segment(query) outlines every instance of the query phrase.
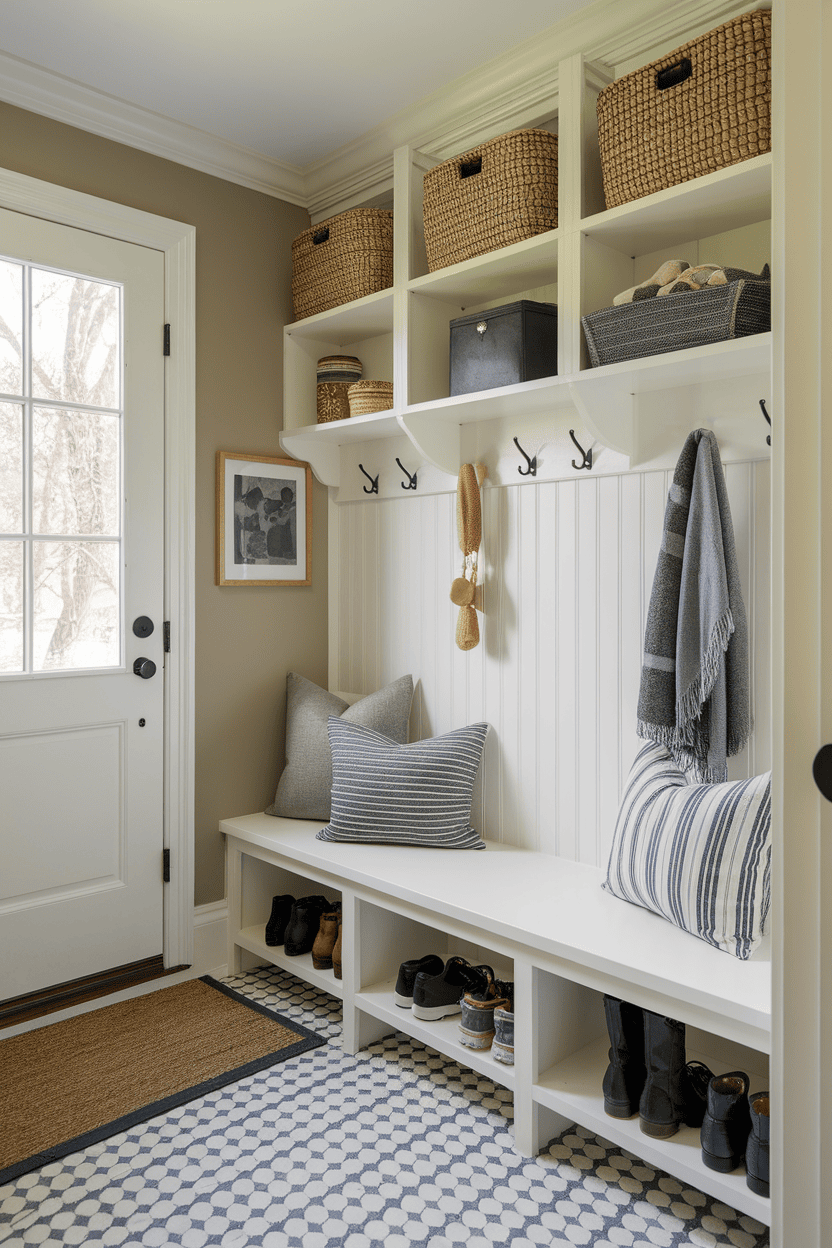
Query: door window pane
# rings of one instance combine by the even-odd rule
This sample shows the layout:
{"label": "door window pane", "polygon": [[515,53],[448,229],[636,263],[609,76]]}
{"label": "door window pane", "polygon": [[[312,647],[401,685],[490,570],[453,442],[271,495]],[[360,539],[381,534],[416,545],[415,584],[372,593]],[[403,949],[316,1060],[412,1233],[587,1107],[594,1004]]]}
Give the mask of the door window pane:
{"label": "door window pane", "polygon": [[34,397],[74,402],[117,409],[120,401],[120,325],[119,288],[108,284],[32,268],[32,384]]}
{"label": "door window pane", "polygon": [[24,530],[23,503],[23,407],[17,404],[0,403],[0,532],[22,534]]}
{"label": "door window pane", "polygon": [[22,672],[24,664],[24,631],[23,592],[24,544],[20,542],[0,542],[0,673]]}
{"label": "door window pane", "polygon": [[0,263],[0,392],[8,394],[21,395],[23,390],[22,371],[23,281],[23,266],[3,259]]}
{"label": "door window pane", "polygon": [[35,408],[33,414],[33,532],[39,534],[119,536],[119,443],[120,421],[119,416],[52,408]]}
{"label": "door window pane", "polygon": [[118,666],[120,657],[119,632],[119,542],[66,542],[34,542],[34,670]]}

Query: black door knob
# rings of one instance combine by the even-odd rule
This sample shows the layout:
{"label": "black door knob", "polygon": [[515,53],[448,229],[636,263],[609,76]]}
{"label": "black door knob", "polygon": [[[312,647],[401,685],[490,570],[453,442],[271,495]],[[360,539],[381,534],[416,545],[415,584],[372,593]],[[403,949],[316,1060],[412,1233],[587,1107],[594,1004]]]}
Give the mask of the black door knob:
{"label": "black door knob", "polygon": [[150,679],[156,673],[156,665],[151,659],[140,657],[134,661],[133,668],[133,673],[144,679]]}
{"label": "black door knob", "polygon": [[816,755],[813,764],[813,775],[817,786],[824,797],[832,803],[832,744],[822,746]]}

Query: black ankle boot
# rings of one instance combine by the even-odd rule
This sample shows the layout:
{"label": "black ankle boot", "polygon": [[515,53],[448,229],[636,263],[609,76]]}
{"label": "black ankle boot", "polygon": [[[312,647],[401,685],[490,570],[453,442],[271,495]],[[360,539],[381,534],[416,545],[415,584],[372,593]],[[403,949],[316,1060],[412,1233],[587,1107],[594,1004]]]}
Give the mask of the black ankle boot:
{"label": "black ankle boot", "polygon": [[656,1138],[668,1138],[677,1132],[686,1115],[685,1026],[679,1021],[643,1010],[644,1021],[646,1080],[639,1104],[640,1126],[643,1133]]}
{"label": "black ankle boot", "polygon": [[324,896],[315,895],[297,899],[294,903],[284,937],[284,951],[289,957],[311,952],[319,930],[321,914],[326,910],[331,909],[331,904]]}
{"label": "black ankle boot", "polygon": [[748,1076],[743,1071],[736,1071],[714,1077],[709,1083],[707,1109],[701,1126],[701,1149],[703,1163],[710,1169],[723,1173],[727,1173],[737,1168],[742,1162],[751,1128],[751,1121],[748,1098],[749,1082]]}
{"label": "black ankle boot", "polygon": [[292,907],[295,899],[290,895],[277,895],[273,898],[270,917],[265,930],[265,942],[267,946],[278,946],[283,944],[285,931],[290,919]]}
{"label": "black ankle boot", "polygon": [[628,1119],[638,1112],[640,1098],[646,1079],[643,1011],[640,1007],[604,994],[604,1005],[607,1027],[611,1045],[609,1052],[609,1064],[603,1079],[604,1109],[609,1116]]}
{"label": "black ankle boot", "polygon": [[758,1195],[769,1196],[769,1141],[770,1126],[769,1091],[762,1091],[748,1096],[751,1124],[751,1132],[747,1140],[746,1155],[747,1186]]}

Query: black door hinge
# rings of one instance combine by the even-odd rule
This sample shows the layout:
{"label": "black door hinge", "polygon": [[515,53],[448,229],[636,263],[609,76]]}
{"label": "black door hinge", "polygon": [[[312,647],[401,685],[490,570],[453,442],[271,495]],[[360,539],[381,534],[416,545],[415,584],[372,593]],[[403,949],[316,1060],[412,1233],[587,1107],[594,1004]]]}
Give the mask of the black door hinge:
{"label": "black door hinge", "polygon": [[171,353],[170,348],[170,324],[168,323],[164,325],[163,334],[163,356],[170,356]]}
{"label": "black door hinge", "polygon": [[171,648],[170,635],[170,621],[165,621],[163,624],[163,649],[165,653],[170,653]]}
{"label": "black door hinge", "polygon": [[171,853],[170,848],[163,848],[163,883],[169,883],[171,879]]}

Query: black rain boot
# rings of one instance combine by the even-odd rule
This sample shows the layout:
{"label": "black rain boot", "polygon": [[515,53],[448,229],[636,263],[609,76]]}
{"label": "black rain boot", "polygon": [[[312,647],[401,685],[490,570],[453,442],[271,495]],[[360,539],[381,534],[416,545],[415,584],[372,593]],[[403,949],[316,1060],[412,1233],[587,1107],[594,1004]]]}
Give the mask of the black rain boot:
{"label": "black rain boot", "polygon": [[603,1078],[604,1110],[610,1116],[617,1118],[629,1118],[638,1112],[639,1101],[646,1079],[643,1012],[641,1008],[608,995],[604,995],[604,1007],[608,1033],[611,1044],[609,1051],[609,1064]]}
{"label": "black rain boot", "polygon": [[283,944],[285,931],[290,919],[292,907],[295,899],[290,895],[277,895],[273,898],[270,917],[265,930],[265,942],[267,946],[279,946]]}
{"label": "black rain boot", "polygon": [[321,914],[332,909],[332,904],[321,894],[297,899],[293,905],[289,922],[284,935],[284,951],[287,956],[297,956],[311,952],[319,930]]}
{"label": "black rain boot", "polygon": [[713,1078],[709,1084],[707,1107],[701,1129],[701,1149],[703,1162],[708,1168],[721,1173],[728,1173],[740,1165],[745,1154],[751,1123],[748,1099],[749,1078],[743,1071],[734,1071]]}
{"label": "black rain boot", "polygon": [[757,1194],[769,1197],[769,1160],[770,1104],[768,1091],[762,1091],[748,1096],[751,1122],[751,1132],[748,1139],[746,1151],[747,1186]]}
{"label": "black rain boot", "polygon": [[647,1135],[657,1138],[668,1138],[677,1132],[686,1115],[685,1027],[682,1022],[644,1010],[646,1081],[639,1103],[640,1129]]}

